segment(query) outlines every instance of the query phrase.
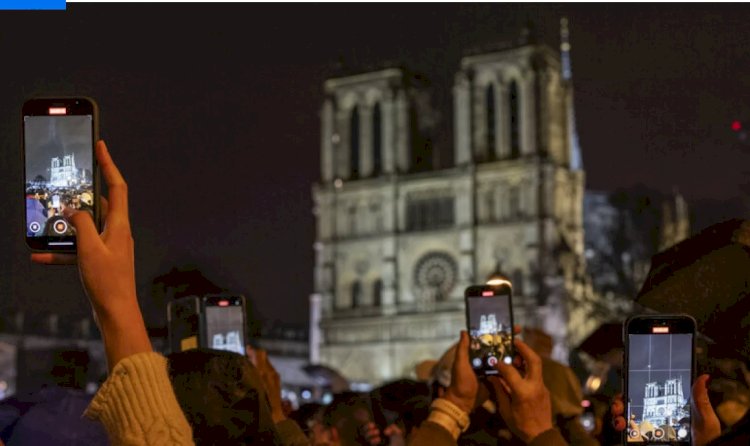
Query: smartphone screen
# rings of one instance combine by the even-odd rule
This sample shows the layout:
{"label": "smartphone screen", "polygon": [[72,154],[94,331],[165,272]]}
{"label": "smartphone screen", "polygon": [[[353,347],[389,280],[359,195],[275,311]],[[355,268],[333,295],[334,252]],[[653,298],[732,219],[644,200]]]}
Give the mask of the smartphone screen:
{"label": "smartphone screen", "polygon": [[63,215],[66,209],[84,210],[90,212],[96,223],[98,215],[96,208],[97,186],[94,153],[94,145],[97,134],[97,117],[96,106],[91,100],[83,98],[64,98],[60,99],[33,99],[24,103],[22,112],[25,197],[26,218],[25,223],[26,243],[35,251],[74,251],[76,247],[75,230]]}
{"label": "smartphone screen", "polygon": [[626,365],[627,419],[626,436],[628,444],[644,444],[663,443],[677,445],[690,445],[691,418],[690,407],[690,395],[694,373],[694,348],[695,322],[689,317],[650,316],[632,318],[626,327],[627,356]]}
{"label": "smartphone screen", "polygon": [[512,293],[510,283],[495,286],[487,285],[470,287],[465,290],[467,326],[470,339],[469,359],[474,370],[477,374],[488,375],[498,374],[495,365],[500,361],[510,364],[513,358],[512,340],[513,336],[513,324],[511,304]]}
{"label": "smartphone screen", "polygon": [[244,298],[240,296],[221,296],[219,297],[204,297],[205,337],[206,347],[213,349],[230,351],[245,355],[245,311]]}

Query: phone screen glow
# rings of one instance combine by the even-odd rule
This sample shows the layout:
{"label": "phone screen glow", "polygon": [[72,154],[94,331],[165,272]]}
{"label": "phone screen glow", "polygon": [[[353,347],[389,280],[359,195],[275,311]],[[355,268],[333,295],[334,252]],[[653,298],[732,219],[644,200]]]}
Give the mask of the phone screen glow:
{"label": "phone screen glow", "polygon": [[214,349],[231,351],[245,355],[245,349],[243,313],[244,309],[241,305],[233,306],[212,306],[205,307],[206,328],[206,332],[208,347]]}
{"label": "phone screen glow", "polygon": [[27,237],[49,237],[58,239],[75,235],[75,229],[66,223],[57,223],[64,219],[62,213],[67,208],[90,211],[93,216],[94,196],[93,163],[93,136],[92,131],[93,119],[92,115],[69,115],[65,116],[24,116],[26,231]]}
{"label": "phone screen glow", "polygon": [[468,309],[468,324],[470,339],[470,360],[475,370],[483,370],[487,375],[496,373],[495,366],[499,360],[508,363],[512,360],[512,327],[510,310],[509,295],[497,295],[495,296],[469,297],[467,301]]}
{"label": "phone screen glow", "polygon": [[671,442],[690,442],[690,411],[689,404],[691,388],[693,339],[691,334],[628,334],[628,396],[627,419],[627,441],[640,443]]}

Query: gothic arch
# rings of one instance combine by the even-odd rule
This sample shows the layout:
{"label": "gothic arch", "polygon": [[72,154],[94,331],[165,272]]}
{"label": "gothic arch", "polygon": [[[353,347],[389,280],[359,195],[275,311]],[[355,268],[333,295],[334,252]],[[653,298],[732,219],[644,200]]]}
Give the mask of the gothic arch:
{"label": "gothic arch", "polygon": [[349,116],[349,149],[350,155],[349,159],[350,163],[350,177],[355,178],[359,176],[360,152],[360,123],[358,107],[354,106],[351,110]]}
{"label": "gothic arch", "polygon": [[522,101],[521,90],[517,81],[514,78],[510,83],[507,90],[508,104],[508,117],[509,145],[511,158],[519,158],[521,151],[522,110]]}
{"label": "gothic arch", "polygon": [[496,103],[496,95],[495,88],[493,83],[489,83],[484,87],[485,126],[486,132],[485,132],[487,156],[487,160],[494,160],[496,157],[497,132],[496,123],[497,108]]}
{"label": "gothic arch", "polygon": [[382,122],[383,124],[380,102],[377,102],[373,105],[372,114],[372,167],[373,165],[372,174],[376,176],[381,173],[383,164],[383,153]]}
{"label": "gothic arch", "polygon": [[351,296],[352,308],[357,308],[363,305],[362,293],[362,286],[360,280],[355,280],[351,286]]}
{"label": "gothic arch", "polygon": [[379,278],[374,281],[373,286],[373,306],[378,307],[382,306],[382,298],[383,284],[382,279]]}

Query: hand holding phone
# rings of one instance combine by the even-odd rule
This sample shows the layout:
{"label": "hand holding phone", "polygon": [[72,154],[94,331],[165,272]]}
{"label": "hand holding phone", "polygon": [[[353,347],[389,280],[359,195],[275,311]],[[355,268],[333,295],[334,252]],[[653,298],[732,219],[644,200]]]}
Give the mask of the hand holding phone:
{"label": "hand holding phone", "polygon": [[628,444],[641,445],[660,443],[686,446],[690,444],[691,422],[690,397],[695,368],[695,319],[686,315],[639,315],[626,320],[624,335],[625,351],[625,399],[626,440]]}
{"label": "hand holding phone", "polygon": [[498,373],[496,367],[499,361],[509,365],[513,359],[513,328],[512,305],[512,284],[507,281],[493,285],[480,285],[468,287],[465,291],[467,327],[470,339],[469,352],[469,359],[473,369],[479,375],[494,375]]}
{"label": "hand holding phone", "polygon": [[81,209],[81,202],[88,202],[87,210],[91,213],[97,228],[100,228],[98,199],[99,195],[98,172],[94,148],[95,143],[98,139],[98,106],[91,98],[37,98],[26,101],[22,108],[22,124],[25,206],[26,210],[25,229],[26,243],[34,252],[76,252],[77,244],[75,229],[63,214],[64,209],[74,210]]}

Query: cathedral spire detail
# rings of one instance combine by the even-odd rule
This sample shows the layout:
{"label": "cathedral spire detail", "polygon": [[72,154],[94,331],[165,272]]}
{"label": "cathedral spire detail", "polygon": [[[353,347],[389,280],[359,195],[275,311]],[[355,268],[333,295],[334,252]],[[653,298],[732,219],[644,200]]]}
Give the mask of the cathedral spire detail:
{"label": "cathedral spire detail", "polygon": [[560,21],[560,40],[561,62],[562,77],[568,86],[569,90],[568,107],[568,124],[569,145],[571,153],[570,156],[570,165],[572,170],[583,170],[583,163],[579,140],[576,127],[575,110],[573,97],[572,78],[572,67],[570,55],[571,47],[569,39],[569,22],[567,18],[563,17]]}

